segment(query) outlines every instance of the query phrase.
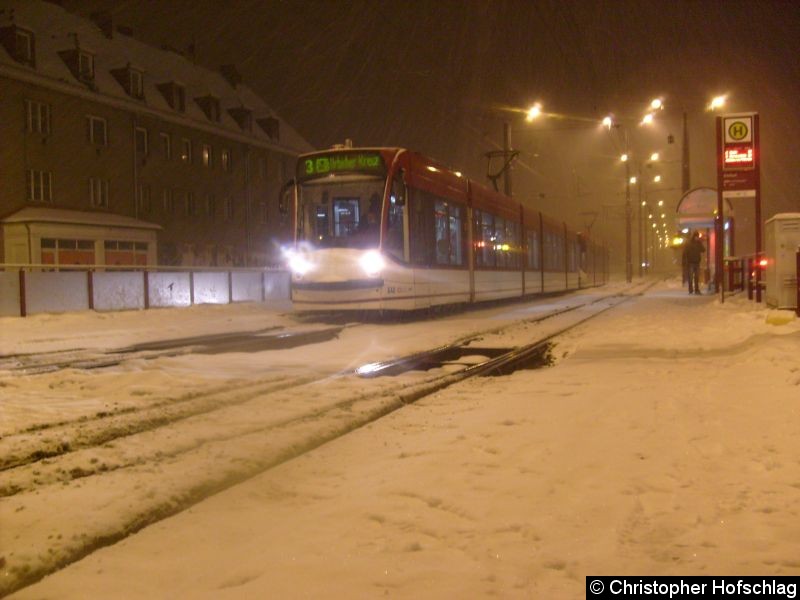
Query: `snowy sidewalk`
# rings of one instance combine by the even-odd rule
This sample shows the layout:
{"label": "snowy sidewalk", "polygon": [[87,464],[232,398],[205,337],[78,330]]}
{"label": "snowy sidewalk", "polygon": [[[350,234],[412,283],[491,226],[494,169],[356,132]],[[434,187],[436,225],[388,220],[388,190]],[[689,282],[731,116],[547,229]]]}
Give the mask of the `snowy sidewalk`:
{"label": "snowy sidewalk", "polygon": [[14,598],[424,598],[583,598],[585,576],[591,574],[799,574],[800,444],[795,428],[800,411],[800,322],[770,326],[767,309],[735,297],[720,306],[714,297],[690,297],[675,284],[662,285],[574,331],[554,352],[559,362],[551,368],[465,382],[446,390],[205,501],[89,557],[19,593]]}

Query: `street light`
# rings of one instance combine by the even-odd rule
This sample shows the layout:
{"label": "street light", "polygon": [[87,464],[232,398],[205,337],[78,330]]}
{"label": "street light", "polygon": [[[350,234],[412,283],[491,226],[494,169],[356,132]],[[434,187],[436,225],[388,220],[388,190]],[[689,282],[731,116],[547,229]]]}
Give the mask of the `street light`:
{"label": "street light", "polygon": [[654,115],[651,113],[646,113],[642,119],[641,124],[644,125],[649,125],[653,123],[654,119]]}
{"label": "street light", "polygon": [[542,108],[540,103],[536,103],[530,107],[527,112],[526,117],[526,121],[530,122],[542,115]]}
{"label": "street light", "polygon": [[658,152],[653,152],[650,157],[650,160],[654,162],[659,160],[659,158],[660,156]]}
{"label": "street light", "polygon": [[727,95],[720,95],[713,98],[710,102],[708,106],[708,110],[716,110],[723,107],[725,104],[727,99]]}

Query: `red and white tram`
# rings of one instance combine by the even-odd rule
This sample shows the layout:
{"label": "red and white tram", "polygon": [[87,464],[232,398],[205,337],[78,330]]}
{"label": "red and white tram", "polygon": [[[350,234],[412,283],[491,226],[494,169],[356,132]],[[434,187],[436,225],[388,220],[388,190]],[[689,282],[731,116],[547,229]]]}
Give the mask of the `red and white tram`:
{"label": "red and white tram", "polygon": [[300,156],[289,202],[282,203],[293,221],[294,243],[286,252],[292,275],[292,300],[296,310],[413,310],[451,304],[462,304],[582,288],[605,283],[607,262],[603,251],[589,240],[567,229],[565,225],[481,185],[417,153],[399,148],[339,148]]}

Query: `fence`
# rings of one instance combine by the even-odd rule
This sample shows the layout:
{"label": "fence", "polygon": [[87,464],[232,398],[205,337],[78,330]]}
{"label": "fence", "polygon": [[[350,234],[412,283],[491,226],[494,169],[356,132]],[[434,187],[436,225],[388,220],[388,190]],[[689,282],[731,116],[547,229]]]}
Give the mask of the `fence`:
{"label": "fence", "polygon": [[[742,291],[747,290],[748,299],[762,302],[762,294],[766,286],[763,276],[764,269],[768,266],[768,262],[763,253],[740,257],[728,257],[724,258],[726,265],[725,270],[727,277],[727,291]],[[795,253],[795,275],[794,279],[796,288],[795,312],[800,317],[800,246]]]}
{"label": "fence", "polygon": [[184,307],[196,304],[226,304],[236,302],[263,302],[267,300],[288,300],[290,296],[290,277],[287,271],[265,269],[181,268],[159,267],[110,270],[108,266],[98,265],[67,267],[61,265],[56,272],[51,265],[0,265],[0,293],[0,316],[25,316],[38,313],[50,313],[86,310],[107,311],[145,309],[161,307]]}

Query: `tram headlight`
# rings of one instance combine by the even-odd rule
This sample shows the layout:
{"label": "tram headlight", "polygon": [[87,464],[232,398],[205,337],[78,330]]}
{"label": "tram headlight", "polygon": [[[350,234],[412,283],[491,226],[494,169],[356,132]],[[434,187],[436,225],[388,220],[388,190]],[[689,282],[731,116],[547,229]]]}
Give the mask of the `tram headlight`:
{"label": "tram headlight", "polygon": [[306,258],[305,254],[291,249],[284,249],[283,252],[286,263],[290,271],[295,275],[302,276],[304,275],[313,268],[313,264]]}
{"label": "tram headlight", "polygon": [[360,265],[367,276],[372,277],[379,275],[385,266],[385,261],[381,254],[377,251],[372,250],[365,253],[360,257],[359,261]]}

